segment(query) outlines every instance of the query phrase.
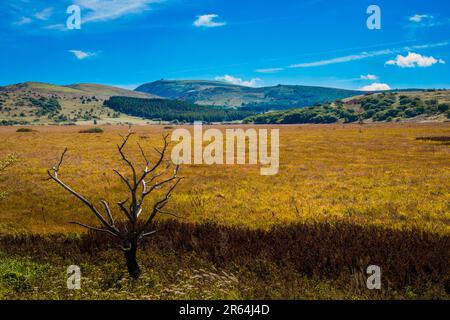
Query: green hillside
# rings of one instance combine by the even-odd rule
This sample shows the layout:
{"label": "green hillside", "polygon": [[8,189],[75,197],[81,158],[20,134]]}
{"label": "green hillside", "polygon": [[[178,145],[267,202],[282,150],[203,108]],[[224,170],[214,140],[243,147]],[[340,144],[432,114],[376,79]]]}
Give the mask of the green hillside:
{"label": "green hillside", "polygon": [[361,94],[361,92],[349,90],[309,86],[287,85],[281,85],[269,87],[254,88],[230,84],[224,82],[214,81],[184,80],[162,80],[145,84],[137,88],[136,91],[157,95],[164,98],[186,100],[201,105],[211,105],[231,107],[244,107],[250,110],[255,110],[260,111],[272,109],[284,109],[296,107],[302,107],[319,103],[331,102],[337,99],[342,99]]}
{"label": "green hillside", "polygon": [[266,113],[253,116],[243,120],[247,123],[266,124],[292,124],[315,123],[333,123],[340,122],[349,123],[359,121],[369,122],[394,121],[423,121],[427,120],[444,121],[450,118],[450,91],[446,90],[429,90],[421,92],[392,92],[369,94],[344,100],[336,100],[334,103],[318,105],[317,106]]}
{"label": "green hillside", "polygon": [[65,86],[36,82],[28,82],[0,87],[0,125],[23,124],[86,123],[98,122],[103,123],[132,122],[144,122],[140,119],[133,119],[128,116],[104,107],[103,102],[111,97],[116,95],[140,98],[155,98],[155,96],[115,87],[96,84],[77,84]]}

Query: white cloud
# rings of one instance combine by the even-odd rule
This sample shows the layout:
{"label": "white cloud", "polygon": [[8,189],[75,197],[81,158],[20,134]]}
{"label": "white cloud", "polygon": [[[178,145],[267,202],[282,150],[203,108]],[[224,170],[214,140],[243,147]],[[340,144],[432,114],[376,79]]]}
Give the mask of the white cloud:
{"label": "white cloud", "polygon": [[268,73],[266,74],[274,73],[284,70],[284,68],[269,68],[265,69],[259,69],[255,70],[256,72],[261,73]]}
{"label": "white cloud", "polygon": [[389,60],[384,64],[389,65],[395,65],[401,68],[427,67],[430,67],[436,63],[445,64],[445,61],[441,59],[436,59],[431,56],[427,57],[417,53],[409,52],[407,56],[397,55],[396,59],[392,60]]}
{"label": "white cloud", "polygon": [[331,64],[342,63],[374,57],[378,56],[385,55],[392,53],[392,50],[388,49],[376,51],[368,52],[363,52],[359,54],[345,56],[326,60],[322,60],[313,62],[303,63],[290,65],[289,68],[302,68],[315,67],[327,65]]}
{"label": "white cloud", "polygon": [[69,52],[73,54],[77,59],[82,60],[87,58],[92,57],[96,55],[96,53],[86,52],[79,50],[69,50]]}
{"label": "white cloud", "polygon": [[194,21],[193,25],[197,27],[220,27],[226,25],[226,22],[219,22],[214,20],[219,17],[217,14],[205,14],[207,15],[201,15],[196,17],[198,18]]}
{"label": "white cloud", "polygon": [[378,76],[372,74],[369,74],[365,75],[361,75],[360,78],[362,80],[377,80],[378,78]]}
{"label": "white cloud", "polygon": [[53,12],[53,8],[46,8],[34,14],[34,17],[39,20],[45,21],[49,19],[52,16]]}
{"label": "white cloud", "polygon": [[20,20],[15,23],[15,24],[20,26],[30,24],[32,21],[32,19],[28,17],[22,17]]}
{"label": "white cloud", "polygon": [[358,90],[365,91],[382,91],[389,90],[391,89],[389,85],[384,83],[375,83],[368,85],[361,88]]}
{"label": "white cloud", "polygon": [[129,14],[137,14],[151,9],[149,5],[162,2],[165,0],[113,0],[115,1],[107,0],[75,0],[73,4],[78,5],[83,9],[87,10],[87,14],[82,14],[82,23],[91,22],[106,21],[116,19]]}
{"label": "white cloud", "polygon": [[230,75],[223,75],[225,76],[216,77],[215,80],[220,81],[222,81],[236,85],[238,85],[250,87],[257,87],[262,81],[261,79],[257,78],[252,78],[252,79],[248,81],[242,80],[244,79],[234,77]]}
{"label": "white cloud", "polygon": [[419,23],[425,20],[431,20],[435,18],[431,15],[423,14],[416,14],[410,17],[409,16],[409,21],[417,23]]}

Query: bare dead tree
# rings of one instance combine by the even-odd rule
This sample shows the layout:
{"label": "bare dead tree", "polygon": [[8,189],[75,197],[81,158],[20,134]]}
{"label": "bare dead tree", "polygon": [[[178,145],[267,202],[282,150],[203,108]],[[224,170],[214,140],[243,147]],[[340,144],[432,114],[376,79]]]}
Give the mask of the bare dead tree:
{"label": "bare dead tree", "polygon": [[[57,165],[48,170],[48,175],[53,180],[88,207],[100,222],[100,227],[91,226],[76,221],[72,223],[94,231],[108,234],[119,240],[124,253],[129,274],[133,278],[138,278],[141,273],[136,254],[139,245],[144,238],[156,232],[150,229],[155,218],[159,214],[175,215],[163,210],[170,198],[174,190],[182,178],[178,177],[179,166],[172,167],[171,162],[164,158],[168,147],[168,134],[163,136],[164,144],[162,151],[155,148],[159,155],[155,163],[151,164],[139,142],[138,144],[141,154],[145,162],[145,168],[139,172],[136,167],[123,151],[133,133],[130,129],[127,135],[122,137],[123,141],[117,147],[122,160],[130,170],[129,178],[117,170],[114,171],[126,187],[129,197],[123,201],[117,203],[118,209],[124,216],[125,223],[117,224],[109,204],[106,200],[100,200],[104,213],[102,214],[96,206],[85,197],[70,187],[59,178],[60,169],[67,151],[67,147],[63,152]],[[163,196],[157,199],[150,210],[144,210],[144,200],[155,191],[163,188],[167,189]]]}

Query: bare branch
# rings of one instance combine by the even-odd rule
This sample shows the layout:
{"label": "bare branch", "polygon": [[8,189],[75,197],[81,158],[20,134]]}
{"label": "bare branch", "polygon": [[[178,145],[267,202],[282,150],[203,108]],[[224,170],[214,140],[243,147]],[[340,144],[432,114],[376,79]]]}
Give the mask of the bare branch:
{"label": "bare branch", "polygon": [[127,186],[128,188],[132,193],[133,190],[133,186],[132,188],[131,184],[127,178],[121,174],[118,170],[114,169],[113,168],[113,173],[114,171]]}
{"label": "bare branch", "polygon": [[164,159],[165,155],[167,149],[169,144],[167,140],[169,135],[168,133],[167,135],[163,135],[164,143],[164,145],[162,151],[155,149],[160,155],[159,159],[156,162],[150,170],[145,170],[144,174],[141,177],[138,181],[138,185],[139,184],[145,179],[148,174],[153,172],[160,166]]}
{"label": "bare branch", "polygon": [[139,142],[137,143],[141,152],[141,154],[144,159],[146,163],[147,168],[150,163],[147,157],[146,156],[144,151],[142,147],[139,143]]}
{"label": "bare branch", "polygon": [[101,202],[104,206],[105,207],[105,211],[107,212],[111,225],[114,226],[115,224],[114,218],[111,212],[108,202],[105,200],[101,200]]}
{"label": "bare branch", "polygon": [[185,218],[170,212],[159,210],[158,211],[160,214],[164,214],[172,216],[179,219],[185,219]]}
{"label": "bare branch", "polygon": [[134,221],[130,214],[127,210],[124,205],[128,202],[129,199],[127,199],[123,201],[117,203],[122,212],[124,213],[131,223],[132,222]]}
{"label": "bare branch", "polygon": [[157,183],[154,184],[149,190],[145,192],[144,196],[145,196],[151,193],[153,190],[162,188],[164,185],[178,178],[179,165],[177,165],[174,171],[173,176],[161,182]]}
{"label": "bare branch", "polygon": [[68,223],[78,225],[82,227],[87,228],[87,229],[99,232],[102,232],[110,234],[115,237],[117,237],[118,236],[114,233],[106,229],[103,229],[90,226],[87,225],[79,222],[73,221],[71,221]]}
{"label": "bare branch", "polygon": [[136,185],[136,172],[134,167],[131,161],[128,159],[123,151],[124,148],[128,141],[130,137],[130,136],[134,134],[130,129],[125,137],[121,137],[123,138],[123,140],[122,144],[117,146],[118,148],[118,150],[121,156],[123,161],[127,163],[131,170],[132,171],[134,184]]}
{"label": "bare branch", "polygon": [[118,237],[121,237],[121,235],[117,228],[109,224],[92,203],[80,194],[71,188],[58,178],[58,174],[61,166],[63,162],[64,157],[67,151],[67,147],[62,154],[60,158],[59,162],[57,166],[53,167],[53,174],[49,169],[47,172],[50,178],[52,179],[65,189],[67,191],[73,195],[86,205],[96,216],[107,229]]}
{"label": "bare branch", "polygon": [[170,199],[172,191],[173,191],[178,184],[183,178],[178,178],[178,179],[173,185],[167,192],[165,196],[162,200],[160,200],[154,204],[152,213],[150,215],[141,231],[145,230],[148,226],[153,220],[158,212],[166,205],[168,200]]}
{"label": "bare branch", "polygon": [[141,238],[143,238],[147,236],[151,235],[157,232],[156,230],[154,231],[148,232],[141,235]]}

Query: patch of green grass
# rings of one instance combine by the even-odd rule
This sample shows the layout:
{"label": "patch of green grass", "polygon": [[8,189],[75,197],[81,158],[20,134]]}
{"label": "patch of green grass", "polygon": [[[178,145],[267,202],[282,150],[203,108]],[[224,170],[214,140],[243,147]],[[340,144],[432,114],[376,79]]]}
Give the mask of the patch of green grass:
{"label": "patch of green grass", "polygon": [[47,265],[38,264],[32,261],[28,258],[8,258],[3,255],[0,255],[0,298],[7,298],[17,294],[21,294],[32,291],[37,279],[42,276],[44,272],[49,272],[51,267]]}

